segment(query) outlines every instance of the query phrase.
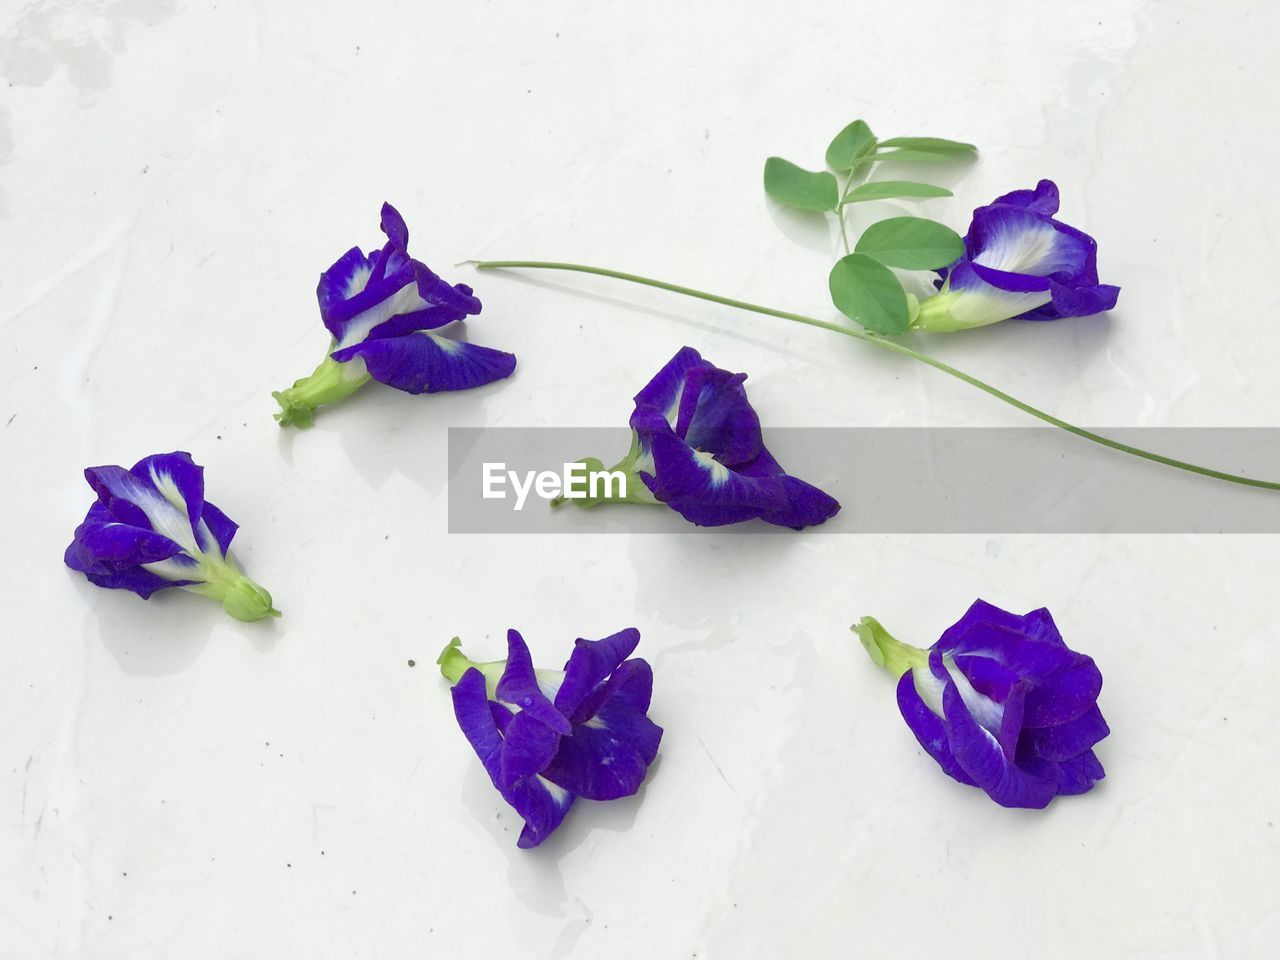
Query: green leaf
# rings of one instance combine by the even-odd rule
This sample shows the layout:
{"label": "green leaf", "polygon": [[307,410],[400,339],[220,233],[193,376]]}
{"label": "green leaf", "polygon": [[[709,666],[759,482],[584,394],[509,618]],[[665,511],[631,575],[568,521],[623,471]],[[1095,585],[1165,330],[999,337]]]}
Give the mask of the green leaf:
{"label": "green leaf", "polygon": [[900,334],[908,328],[909,313],[906,295],[898,279],[886,266],[866,255],[855,253],[840,259],[832,269],[828,280],[833,303],[844,314],[870,330],[884,334]]}
{"label": "green leaf", "polygon": [[810,172],[782,158],[772,156],[766,160],[764,171],[764,186],[767,193],[776,200],[784,204],[802,209],[816,211],[831,211],[837,206],[839,197],[838,185],[834,176],[827,172]]}
{"label": "green leaf", "polygon": [[898,217],[880,221],[867,228],[857,242],[855,251],[873,258],[886,265],[906,269],[935,269],[952,263],[964,253],[964,245],[961,237],[945,225],[929,219],[912,217]]}
{"label": "green leaf", "polygon": [[879,146],[884,147],[899,148],[936,154],[955,155],[966,155],[976,153],[977,149],[975,145],[967,143],[940,138],[928,137],[898,137],[879,142]]}
{"label": "green leaf", "polygon": [[876,181],[862,184],[850,191],[844,198],[843,203],[849,203],[897,198],[932,198],[953,196],[951,191],[933,185],[909,181]]}
{"label": "green leaf", "polygon": [[830,144],[826,152],[826,162],[830,168],[842,172],[851,170],[858,160],[875,148],[876,140],[868,125],[863,120],[856,120],[840,131]]}

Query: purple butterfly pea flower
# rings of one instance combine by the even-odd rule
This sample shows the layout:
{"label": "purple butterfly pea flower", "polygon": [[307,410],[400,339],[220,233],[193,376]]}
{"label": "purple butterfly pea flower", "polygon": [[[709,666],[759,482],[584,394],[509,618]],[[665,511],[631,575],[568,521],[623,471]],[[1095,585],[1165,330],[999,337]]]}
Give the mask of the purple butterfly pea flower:
{"label": "purple butterfly pea flower", "polygon": [[1092,237],[1053,218],[1059,207],[1059,192],[1054,182],[1042,179],[1034,190],[1016,190],[975,211],[965,242],[965,255],[943,271],[938,293],[922,301],[912,328],[933,331],[954,331],[984,326],[1012,318],[1046,320],[1091,315],[1114,308],[1120,287],[1099,283],[1096,260],[1097,243]]}
{"label": "purple butterfly pea flower", "polygon": [[203,469],[184,451],[148,456],[128,470],[116,465],[86,468],[85,478],[98,497],[63,555],[66,565],[99,586],[131,590],[146,599],[161,589],[179,587],[220,601],[229,615],[246,622],[281,614],[273,608],[270,594],[243,574],[227,551],[238,526],[204,497]]}
{"label": "purple butterfly pea flower", "polygon": [[535,670],[527,646],[517,630],[508,630],[508,660],[483,663],[472,662],[461,653],[457,637],[447,645],[438,660],[443,675],[453,683],[452,696],[456,719],[500,794],[526,822],[517,844],[523,849],[539,845],[558,827],[576,798],[604,801],[635,795],[656,755],[663,730],[647,717],[652,691],[652,670],[643,658],[627,659],[640,641],[639,631],[631,627],[598,641],[578,639],[563,671]]}
{"label": "purple butterfly pea flower", "polygon": [[1097,704],[1103,677],[1091,657],[1069,650],[1048,611],[1042,608],[1020,617],[980,600],[927,651],[896,641],[874,618],[865,618],[854,628],[873,661],[900,676],[896,694],[901,713],[921,745],[948,775],[963,784],[980,787],[993,800],[1004,807],[1043,808],[1056,796],[1086,793],[1106,774],[1092,748],[1110,733]]}
{"label": "purple butterfly pea flower", "polygon": [[329,353],[312,374],[273,396],[282,407],[276,418],[281,425],[311,426],[317,406],[345,398],[372,379],[412,394],[469,389],[509,377],[517,364],[514,355],[451,338],[434,331],[479,313],[482,305],[468,285],[449,285],[421,262],[408,257],[408,230],[401,215],[389,204],[383,203],[380,227],[388,239],[382,248],[365,254],[355,246],[321,275],[317,293],[321,317],[332,338]]}
{"label": "purple butterfly pea flower", "polygon": [[[683,347],[636,396],[630,423],[634,437],[630,453],[610,470],[626,477],[623,496],[576,500],[580,506],[591,506],[608,499],[665,504],[699,526],[719,526],[758,518],[772,524],[798,529],[824,522],[841,509],[837,501],[818,488],[787,474],[764,446],[759,417],[749,403],[743,384],[747,374],[726,371],[703,359],[694,348]],[[587,460],[593,468],[601,461]]]}

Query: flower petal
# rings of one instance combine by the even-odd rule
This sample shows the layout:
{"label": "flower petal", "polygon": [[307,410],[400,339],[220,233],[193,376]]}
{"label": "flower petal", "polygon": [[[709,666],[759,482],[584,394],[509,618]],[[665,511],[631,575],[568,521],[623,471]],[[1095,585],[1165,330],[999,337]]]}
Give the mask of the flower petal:
{"label": "flower petal", "polygon": [[749,403],[743,385],[747,374],[735,374],[707,365],[692,369],[687,373],[673,429],[693,449],[710,454],[720,463],[732,468],[756,459],[763,447],[759,417]]}
{"label": "flower petal", "polygon": [[721,464],[708,454],[693,450],[658,416],[646,412],[643,419],[633,416],[633,423],[641,422],[636,431],[649,437],[649,449],[653,462],[653,474],[641,472],[640,477],[657,498],[697,525],[715,526],[744,521],[787,509],[786,490],[778,477],[747,477]]}
{"label": "flower petal", "polygon": [[151,530],[116,523],[86,525],[77,530],[76,540],[83,552],[104,563],[137,565],[161,561],[183,552],[181,546],[169,539]]}
{"label": "flower petal", "polygon": [[559,733],[566,734],[571,733],[571,726],[567,718],[556,709],[552,702],[539,686],[528,648],[518,631],[511,628],[508,632],[508,656],[506,668],[496,687],[496,695],[499,700],[519,707],[532,717]]}
{"label": "flower petal", "polygon": [[1075,719],[1059,725],[1024,729],[1023,742],[1039,756],[1048,760],[1064,762],[1080,756],[1110,734],[1110,730],[1097,704]]}
{"label": "flower petal", "polygon": [[576,640],[574,649],[564,668],[565,677],[556,695],[554,703],[556,709],[566,717],[574,718],[575,712],[585,697],[614,672],[625,659],[634,651],[640,640],[639,630],[632,626],[603,639],[594,641],[580,638]]}
{"label": "flower petal", "polygon": [[517,843],[518,847],[526,849],[538,846],[560,825],[574,800],[575,795],[541,776],[535,776],[524,781],[503,796],[526,822]]}
{"label": "flower petal", "polygon": [[500,788],[500,757],[503,744],[503,739],[487,698],[486,685],[483,675],[479,670],[472,668],[467,670],[452,688],[451,693],[455,716],[464,734],[476,753],[495,786]]}
{"label": "flower petal", "polygon": [[1102,765],[1091,749],[1080,756],[1060,763],[1060,777],[1057,791],[1061,795],[1078,795],[1089,791],[1097,781],[1105,778],[1105,772]]}
{"label": "flower petal", "polygon": [[202,549],[207,553],[212,552],[212,546],[204,534],[208,533],[220,553],[225,556],[238,528],[238,524],[231,520],[218,508],[206,500],[202,512],[203,525],[199,529]]}
{"label": "flower petal", "polygon": [[358,247],[353,247],[321,274],[316,293],[322,320],[335,339],[340,339],[347,323],[354,314],[346,304],[363,291],[370,278],[372,267],[370,261]]}
{"label": "flower petal", "polygon": [[503,731],[503,745],[499,755],[499,772],[498,785],[501,790],[510,790],[523,781],[543,771],[555,756],[561,736],[528,711],[521,711],[512,718]]}
{"label": "flower petal", "polygon": [[643,407],[658,413],[674,427],[687,374],[693,369],[710,366],[695,349],[685,346],[634,396],[637,411]]}
{"label": "flower petal", "polygon": [[380,382],[412,394],[468,389],[509,377],[516,367],[516,358],[511,354],[429,333],[414,333],[404,336],[365,341],[334,352],[332,358],[345,363],[357,355],[363,358],[371,376]]}
{"label": "flower petal", "polygon": [[1018,764],[1004,753],[996,737],[978,723],[970,714],[955,683],[948,683],[943,693],[943,705],[951,749],[959,766],[997,803],[1005,807],[1044,808],[1056,794],[1060,775],[1057,764],[1034,757]]}
{"label": "flower petal", "polygon": [[655,752],[662,730],[644,715],[619,702],[585,724],[577,726],[571,736],[561,738],[558,751],[542,775],[574,794],[588,799],[604,801],[632,795],[638,790],[647,773],[648,761],[632,741],[638,741]]}
{"label": "flower petal", "polygon": [[[897,700],[901,714],[922,747],[939,765],[945,773],[962,784],[973,786],[977,785],[958,763],[950,748],[947,731],[943,719],[928,706],[922,697],[916,683],[916,670],[907,670],[898,681]],[[920,671],[924,684],[935,685],[935,679],[925,671]],[[940,693],[941,684],[937,683],[938,688]]]}
{"label": "flower petal", "polygon": [[[201,552],[193,529],[203,503],[203,483],[195,484],[191,472],[157,469],[153,477],[149,468],[142,470],[142,475],[116,466],[86,468],[85,476],[90,485],[107,506],[114,511],[117,501],[124,501],[142,513],[148,526],[158,533],[176,543],[194,557]],[[183,486],[192,496],[199,494],[193,521],[191,511],[183,496]],[[142,460],[135,471],[148,462]],[[181,483],[174,475],[181,475]]]}
{"label": "flower petal", "polygon": [[840,511],[841,505],[832,497],[820,489],[798,478],[788,475],[762,444],[759,453],[753,461],[738,468],[741,474],[754,477],[771,476],[779,478],[787,505],[781,509],[763,514],[760,518],[769,523],[797,530],[822,523]]}
{"label": "flower petal", "polygon": [[1061,280],[1090,277],[1091,282],[1096,282],[1096,242],[1088,235],[1026,209],[997,204],[976,210],[966,241],[971,260],[975,265],[1004,273],[1040,277],[1054,276]]}
{"label": "flower petal", "polygon": [[194,580],[168,580],[138,566],[126,566],[120,568],[101,571],[87,570],[83,572],[88,580],[99,587],[130,590],[146,600],[156,592],[167,588],[188,585],[198,582]]}
{"label": "flower petal", "polygon": [[1042,178],[1034,189],[1024,189],[1016,190],[1001,196],[993,201],[993,205],[1003,204],[1019,207],[1041,215],[1051,216],[1059,210],[1059,192],[1055,182]]}

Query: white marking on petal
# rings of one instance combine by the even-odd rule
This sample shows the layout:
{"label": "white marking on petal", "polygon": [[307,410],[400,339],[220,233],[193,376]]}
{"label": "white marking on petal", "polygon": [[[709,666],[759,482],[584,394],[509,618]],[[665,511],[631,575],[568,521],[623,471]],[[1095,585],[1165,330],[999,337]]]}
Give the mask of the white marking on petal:
{"label": "white marking on petal", "polygon": [[942,703],[945,682],[934,676],[928,666],[913,668],[911,670],[915,689],[925,704],[936,716],[944,717],[944,711]]}
{"label": "white marking on petal", "polygon": [[197,544],[187,511],[187,505],[171,475],[158,471],[153,464],[150,473],[156,491],[148,490],[140,480],[137,484],[138,500],[134,503],[144,512],[154,531],[173,541],[194,557],[198,557],[202,552]]}
{"label": "white marking on petal", "polygon": [[357,267],[348,281],[344,295],[345,299],[350,299],[364,290],[372,273],[372,269],[371,265],[366,264]]}
{"label": "white marking on petal", "polygon": [[944,665],[954,683],[969,713],[979,725],[992,734],[998,734],[1003,720],[1004,710],[1003,706],[975,689],[964,674],[956,665],[953,658],[944,657]]}
{"label": "white marking on petal", "polygon": [[418,293],[416,283],[411,281],[393,294],[352,318],[341,339],[335,347],[335,351],[349,347],[363,342],[374,328],[394,316],[425,308],[427,304]]}
{"label": "white marking on petal", "polygon": [[715,460],[713,455],[704,451],[693,450],[694,457],[700,466],[710,474],[709,481],[712,487],[720,487],[728,479],[729,471],[724,465]]}
{"label": "white marking on petal", "polygon": [[559,807],[567,806],[572,799],[572,795],[566,790],[543,777],[539,774],[535,774],[536,780],[546,789],[552,800]]}
{"label": "white marking on petal", "polygon": [[1014,223],[1004,222],[991,233],[983,250],[973,257],[973,262],[992,269],[1013,273],[1036,276],[1043,276],[1072,267],[1075,251],[1071,239],[1044,221],[1036,221],[1029,218],[1020,218]]}
{"label": "white marking on petal", "polygon": [[170,558],[162,561],[140,564],[142,568],[167,580],[175,581],[186,580],[201,582],[207,579],[202,572],[202,567],[184,564],[174,558]]}
{"label": "white marking on petal", "polygon": [[464,349],[463,345],[458,341],[451,338],[440,335],[427,333],[427,335],[447,354],[454,355],[460,352]]}

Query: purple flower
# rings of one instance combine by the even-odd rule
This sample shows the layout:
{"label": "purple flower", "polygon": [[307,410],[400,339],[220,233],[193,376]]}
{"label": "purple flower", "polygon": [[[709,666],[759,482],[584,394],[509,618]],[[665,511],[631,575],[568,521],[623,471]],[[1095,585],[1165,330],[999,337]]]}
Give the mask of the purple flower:
{"label": "purple flower", "polygon": [[1096,261],[1097,243],[1092,237],[1053,218],[1060,204],[1056,184],[1042,179],[1034,190],[1016,190],[975,211],[965,242],[965,255],[941,273],[943,277],[938,293],[922,301],[913,329],[951,331],[974,328],[1012,318],[1047,320],[1095,314],[1114,308],[1120,288],[1099,283]]}
{"label": "purple flower", "polygon": [[[694,348],[683,347],[636,396],[632,418],[633,442],[630,454],[608,471],[625,477],[622,495],[587,498],[580,493],[570,494],[582,506],[593,506],[607,499],[665,504],[699,526],[719,526],[758,518],[772,524],[799,529],[824,522],[841,509],[838,502],[819,489],[786,473],[764,446],[759,418],[748,400],[743,384],[747,375],[723,370],[704,360]],[[594,469],[601,461],[590,459],[583,462]]]}
{"label": "purple flower", "polygon": [[63,555],[66,565],[99,586],[132,590],[144,599],[165,588],[178,587],[219,600],[230,616],[250,621],[277,615],[268,592],[244,575],[227,552],[238,526],[204,497],[203,468],[193,462],[189,454],[181,451],[146,457],[129,470],[116,465],[87,468],[84,476],[98,497]]}
{"label": "purple flower", "polygon": [[872,617],[854,627],[873,661],[900,675],[897,691],[899,709],[921,745],[949,776],[964,784],[980,787],[997,803],[1006,807],[1044,808],[1055,796],[1086,793],[1105,773],[1092,748],[1110,733],[1097,704],[1103,677],[1091,658],[1068,649],[1048,611],[1042,608],[1020,617],[979,600],[927,651],[897,641]]}
{"label": "purple flower", "polygon": [[645,659],[627,659],[641,638],[634,627],[597,641],[578,639],[563,671],[534,670],[528,648],[517,630],[508,630],[508,660],[474,664],[462,654],[456,637],[438,659],[442,674],[453,683],[452,696],[457,721],[498,791],[526,822],[517,844],[524,849],[539,845],[556,829],[577,797],[605,801],[636,794],[655,758],[663,730],[647,717],[652,688],[652,671]]}
{"label": "purple flower", "polygon": [[466,284],[449,285],[419,261],[409,258],[407,226],[393,206],[383,203],[380,227],[388,239],[383,248],[365,253],[355,246],[321,275],[317,293],[321,317],[333,340],[328,355],[311,375],[274,394],[282,409],[276,416],[281,425],[310,426],[316,407],[348,396],[372,379],[412,394],[469,389],[506,378],[513,372],[517,359],[511,354],[471,344],[433,332],[481,311],[481,303]]}

